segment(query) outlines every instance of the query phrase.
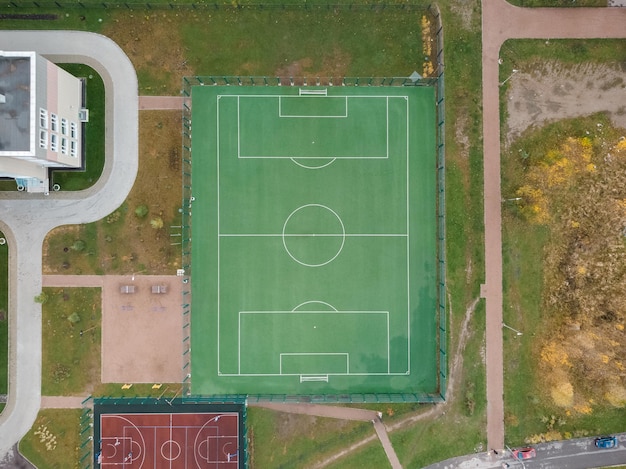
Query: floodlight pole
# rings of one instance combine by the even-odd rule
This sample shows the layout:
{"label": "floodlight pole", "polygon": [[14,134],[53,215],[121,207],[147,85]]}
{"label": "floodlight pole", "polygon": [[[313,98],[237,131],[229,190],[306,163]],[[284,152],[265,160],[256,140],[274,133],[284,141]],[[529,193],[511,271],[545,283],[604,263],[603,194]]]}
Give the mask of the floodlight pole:
{"label": "floodlight pole", "polygon": [[519,336],[523,335],[523,333],[516,329],[507,325],[503,322],[502,321],[502,326],[511,330],[515,332],[517,336]]}
{"label": "floodlight pole", "polygon": [[511,75],[504,80],[503,82],[499,83],[499,86],[502,86],[513,77],[513,75],[520,71],[517,69],[513,69]]}

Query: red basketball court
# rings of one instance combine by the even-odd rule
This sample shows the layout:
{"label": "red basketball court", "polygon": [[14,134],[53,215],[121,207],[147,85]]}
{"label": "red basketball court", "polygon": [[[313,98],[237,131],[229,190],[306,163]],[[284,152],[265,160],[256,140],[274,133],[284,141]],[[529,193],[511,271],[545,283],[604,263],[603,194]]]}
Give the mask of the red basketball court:
{"label": "red basketball court", "polygon": [[105,468],[140,469],[165,469],[215,469],[219,468],[234,469],[239,467],[239,412],[226,412],[222,413],[144,413],[100,414],[100,447],[96,454],[97,467]]}

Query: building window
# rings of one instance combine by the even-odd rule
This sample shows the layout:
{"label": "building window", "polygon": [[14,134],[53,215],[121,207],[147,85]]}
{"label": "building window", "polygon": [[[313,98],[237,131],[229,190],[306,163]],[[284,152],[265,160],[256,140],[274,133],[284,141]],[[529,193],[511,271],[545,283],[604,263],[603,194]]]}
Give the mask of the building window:
{"label": "building window", "polygon": [[52,113],[50,115],[50,130],[54,132],[57,132],[58,130],[58,118],[56,114]]}
{"label": "building window", "polygon": [[55,152],[59,151],[58,150],[58,138],[57,134],[51,133],[50,136],[50,149]]}
{"label": "building window", "polygon": [[75,122],[71,122],[70,125],[70,136],[72,139],[76,139],[77,137],[77,125]]}
{"label": "building window", "polygon": [[61,152],[66,155],[68,154],[67,139],[66,137],[62,137],[61,140]]}
{"label": "building window", "polygon": [[40,117],[40,126],[43,130],[48,128],[48,113],[46,109],[40,108],[39,119]]}
{"label": "building window", "polygon": [[72,157],[76,157],[77,155],[77,141],[75,140],[71,140],[70,143],[70,154]]}
{"label": "building window", "polygon": [[61,132],[63,135],[67,135],[68,130],[67,127],[68,122],[67,119],[63,118],[61,120]]}
{"label": "building window", "polygon": [[39,139],[39,144],[40,148],[47,149],[48,143],[48,133],[46,130],[42,129],[40,130]]}

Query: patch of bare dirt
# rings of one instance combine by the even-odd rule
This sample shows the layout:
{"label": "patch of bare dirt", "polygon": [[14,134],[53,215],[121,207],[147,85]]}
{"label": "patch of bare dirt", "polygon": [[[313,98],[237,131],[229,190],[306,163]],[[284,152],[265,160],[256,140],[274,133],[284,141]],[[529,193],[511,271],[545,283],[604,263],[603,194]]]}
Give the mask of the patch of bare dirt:
{"label": "patch of bare dirt", "polygon": [[103,34],[113,39],[124,51],[128,56],[139,74],[145,74],[151,77],[150,81],[154,83],[163,83],[158,89],[154,89],[154,85],[145,85],[145,89],[140,89],[141,93],[158,95],[167,94],[178,94],[181,86],[181,77],[193,74],[191,69],[187,64],[186,50],[182,42],[179,23],[183,20],[181,16],[162,13],[137,12],[118,14],[115,19],[104,27]]}
{"label": "patch of bare dirt", "polygon": [[461,23],[464,29],[471,30],[473,23],[479,18],[478,13],[480,9],[478,1],[462,0],[452,0],[450,4],[450,10],[461,18]]}
{"label": "patch of bare dirt", "polygon": [[598,112],[607,112],[616,127],[626,128],[626,78],[622,64],[593,64],[587,63],[570,66],[555,62],[534,65],[532,70],[521,70],[510,77],[506,98],[507,118],[506,144],[507,146],[529,128],[534,126],[538,127],[557,120],[588,115]]}
{"label": "patch of bare dirt", "polygon": [[325,57],[321,65],[317,67],[313,60],[308,57],[286,64],[275,71],[275,76],[290,78],[288,77],[299,78],[303,77],[310,78],[344,78],[351,63],[351,59],[349,55],[336,47],[331,54]]}

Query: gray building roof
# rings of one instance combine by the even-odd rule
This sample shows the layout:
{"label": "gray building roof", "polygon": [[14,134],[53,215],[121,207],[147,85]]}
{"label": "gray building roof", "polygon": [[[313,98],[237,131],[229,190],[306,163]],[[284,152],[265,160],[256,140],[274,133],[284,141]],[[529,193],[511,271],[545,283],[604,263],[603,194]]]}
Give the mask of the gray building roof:
{"label": "gray building roof", "polygon": [[30,57],[8,57],[0,56],[0,151],[28,151],[30,139],[30,91],[31,87],[30,78]]}

